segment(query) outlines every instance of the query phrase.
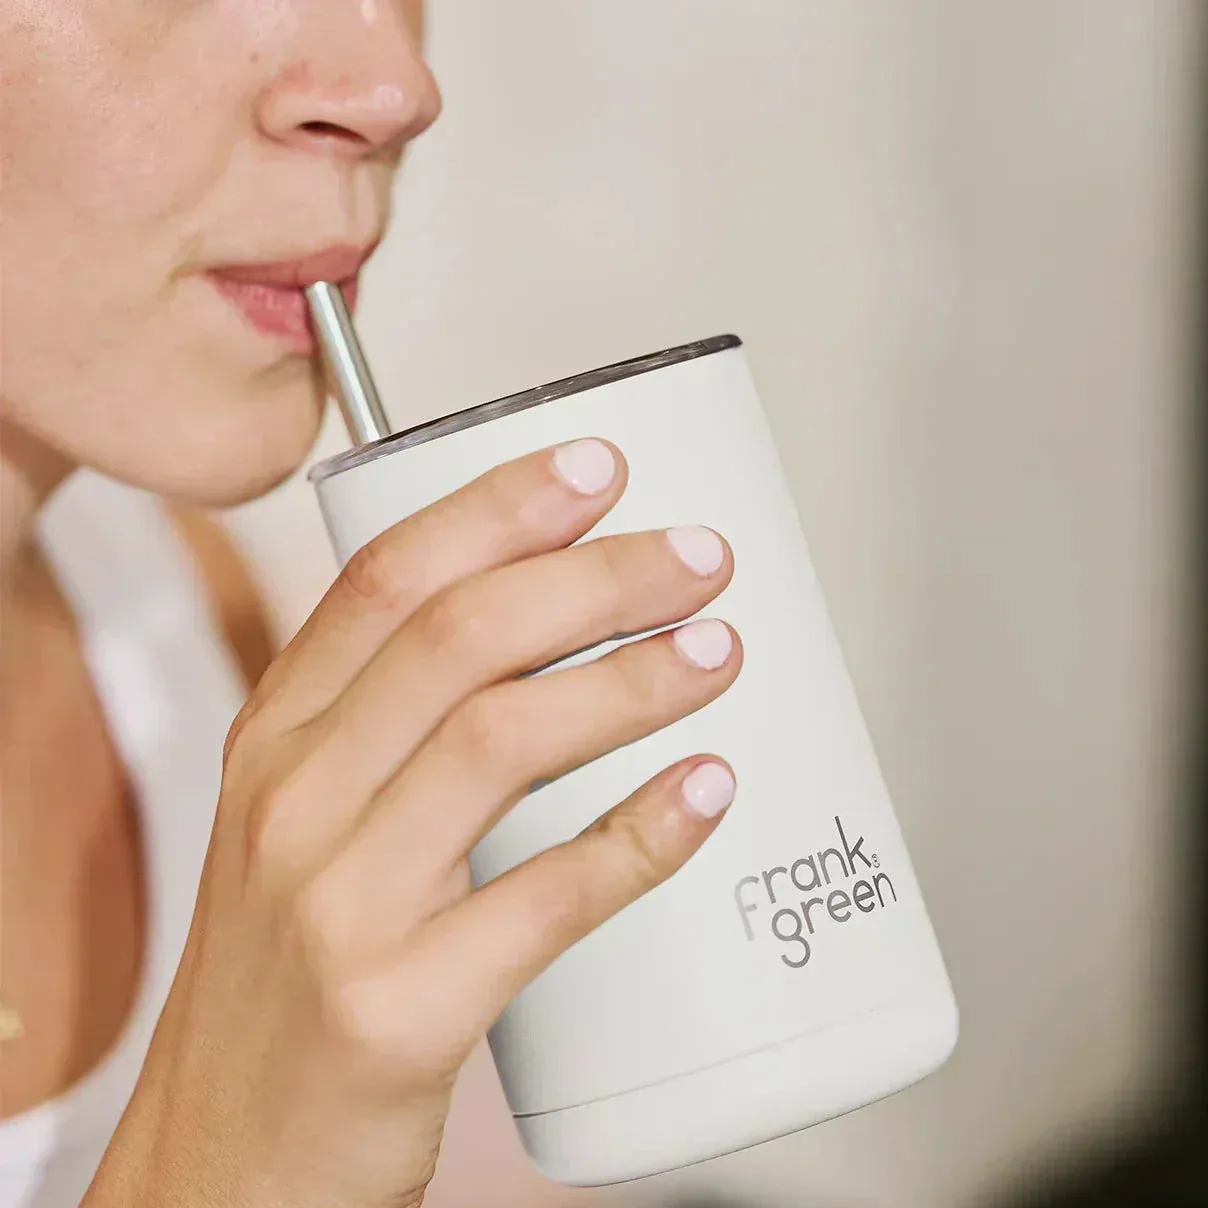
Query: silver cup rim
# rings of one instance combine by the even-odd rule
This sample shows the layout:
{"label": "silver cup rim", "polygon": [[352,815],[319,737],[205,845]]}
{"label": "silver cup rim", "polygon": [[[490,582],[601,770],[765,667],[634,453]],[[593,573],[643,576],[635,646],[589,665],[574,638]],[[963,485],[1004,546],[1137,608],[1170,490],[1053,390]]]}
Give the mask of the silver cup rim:
{"label": "silver cup rim", "polygon": [[460,410],[356,447],[318,462],[308,472],[308,480],[315,484],[342,472],[406,449],[549,402],[672,365],[741,346],[742,340],[734,334],[722,334],[607,365]]}

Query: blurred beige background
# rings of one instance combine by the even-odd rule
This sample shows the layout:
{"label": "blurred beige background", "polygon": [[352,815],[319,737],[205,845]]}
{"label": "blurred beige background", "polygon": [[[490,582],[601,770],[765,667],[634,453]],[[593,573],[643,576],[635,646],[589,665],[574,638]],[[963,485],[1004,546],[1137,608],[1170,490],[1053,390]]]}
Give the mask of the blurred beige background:
{"label": "blurred beige background", "polygon": [[[964,1008],[962,1042],[950,1066],[919,1088],[808,1133],[639,1186],[582,1195],[545,1186],[520,1158],[489,1064],[480,1052],[458,1096],[432,1208],[661,1204],[700,1188],[752,1205],[935,1208],[966,1203],[1000,1178],[1146,1108],[1181,1051],[1176,962],[1180,612],[1191,334],[1188,313],[1199,4],[1191,0],[844,0],[613,0],[595,5],[548,0],[432,0],[429,50],[447,99],[444,117],[413,151],[399,189],[396,227],[367,278],[361,330],[398,427],[591,366],[725,330],[743,336],[783,451],[823,583]],[[231,517],[288,635],[334,574],[311,491],[301,479]],[[332,422],[318,452],[336,452],[345,438]]]}

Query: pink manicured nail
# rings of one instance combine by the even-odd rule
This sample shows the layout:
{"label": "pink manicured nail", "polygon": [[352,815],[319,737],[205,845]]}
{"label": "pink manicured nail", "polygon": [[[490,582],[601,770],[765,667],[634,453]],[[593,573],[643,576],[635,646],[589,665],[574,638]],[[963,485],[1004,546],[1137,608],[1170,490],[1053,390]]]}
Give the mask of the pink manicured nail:
{"label": "pink manicured nail", "polygon": [[724,547],[720,538],[710,529],[699,526],[684,526],[667,530],[666,536],[680,560],[698,575],[705,576],[713,574],[720,568],[724,559]]}
{"label": "pink manicured nail", "polygon": [[722,666],[728,658],[733,647],[733,636],[728,626],[719,620],[707,619],[688,623],[675,630],[673,640],[682,656],[697,667],[707,670],[713,670]]}
{"label": "pink manicured nail", "polygon": [[583,439],[559,446],[553,454],[553,466],[559,477],[580,494],[589,495],[599,494],[611,484],[616,474],[616,460],[611,450],[599,440]]}
{"label": "pink manicured nail", "polygon": [[729,806],[734,798],[736,786],[733,776],[724,765],[713,762],[699,764],[682,782],[681,789],[682,798],[689,811],[701,817],[712,818]]}

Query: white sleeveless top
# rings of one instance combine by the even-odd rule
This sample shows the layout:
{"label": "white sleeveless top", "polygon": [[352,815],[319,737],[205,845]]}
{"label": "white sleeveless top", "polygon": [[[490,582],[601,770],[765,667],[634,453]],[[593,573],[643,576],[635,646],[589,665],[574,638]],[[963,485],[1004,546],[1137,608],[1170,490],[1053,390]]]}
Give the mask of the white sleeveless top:
{"label": "white sleeveless top", "polygon": [[220,783],[222,745],[229,726],[245,695],[239,671],[221,636],[190,551],[155,497],[81,470],[50,499],[39,519],[42,545],[76,619],[85,657],[118,751],[131,778],[140,815],[146,910],[144,966],[133,1009],[120,1037],[95,1069],[61,1096],[0,1123],[0,1208],[75,1208],[87,1188],[130,1095],[185,944],[210,835]]}

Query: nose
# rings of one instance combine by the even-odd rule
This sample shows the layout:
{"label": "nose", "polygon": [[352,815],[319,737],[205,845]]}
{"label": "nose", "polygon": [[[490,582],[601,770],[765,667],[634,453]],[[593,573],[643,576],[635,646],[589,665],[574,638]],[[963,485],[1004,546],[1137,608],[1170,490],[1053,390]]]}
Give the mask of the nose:
{"label": "nose", "polygon": [[299,6],[287,55],[257,100],[256,119],[261,132],[274,142],[317,153],[363,159],[376,153],[398,154],[404,143],[426,129],[439,114],[441,103],[438,87],[421,54],[417,37],[412,33],[399,0],[324,0]]}

